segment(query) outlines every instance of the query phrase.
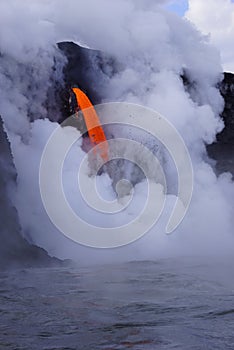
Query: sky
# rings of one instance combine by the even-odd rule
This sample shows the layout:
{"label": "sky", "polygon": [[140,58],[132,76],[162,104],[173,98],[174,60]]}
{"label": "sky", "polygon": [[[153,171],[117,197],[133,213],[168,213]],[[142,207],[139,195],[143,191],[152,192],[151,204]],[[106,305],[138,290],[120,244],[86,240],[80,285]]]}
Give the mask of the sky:
{"label": "sky", "polygon": [[174,12],[175,12],[181,16],[184,16],[185,13],[188,9],[188,0],[171,0],[166,6],[166,8]]}
{"label": "sky", "polygon": [[197,28],[204,34],[209,36],[211,43],[219,49],[224,70],[234,72],[234,52],[233,48],[234,30],[234,0],[169,0],[169,2],[166,6],[166,8],[189,20],[194,23]]}

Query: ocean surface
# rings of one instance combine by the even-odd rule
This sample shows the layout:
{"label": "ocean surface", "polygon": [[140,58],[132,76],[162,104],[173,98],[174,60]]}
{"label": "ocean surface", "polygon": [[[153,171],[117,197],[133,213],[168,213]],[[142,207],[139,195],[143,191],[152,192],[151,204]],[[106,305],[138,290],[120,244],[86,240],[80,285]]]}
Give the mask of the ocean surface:
{"label": "ocean surface", "polygon": [[28,350],[57,349],[72,350],[119,349],[181,349],[234,349],[234,260],[228,259],[188,259],[177,258],[161,260],[153,262],[145,261],[102,266],[54,268],[20,269],[0,273],[0,349]]}

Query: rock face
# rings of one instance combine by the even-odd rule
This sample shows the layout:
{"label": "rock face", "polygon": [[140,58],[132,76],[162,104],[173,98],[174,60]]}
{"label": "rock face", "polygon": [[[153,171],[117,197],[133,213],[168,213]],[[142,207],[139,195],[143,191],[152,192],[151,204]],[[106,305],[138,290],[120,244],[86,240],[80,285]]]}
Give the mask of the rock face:
{"label": "rock face", "polygon": [[234,74],[228,73],[224,73],[224,79],[221,84],[220,86],[220,90],[223,97],[225,101],[225,107],[222,116],[224,120],[225,124],[225,129],[218,135],[217,136],[217,141],[220,143],[225,144],[234,145]]}
{"label": "rock face", "polygon": [[67,64],[65,66],[63,71],[64,77],[64,86],[60,86],[60,97],[57,99],[61,101],[61,121],[70,116],[68,101],[69,99],[69,87],[78,85],[89,97],[93,104],[98,104],[102,102],[105,97],[101,95],[100,91],[102,86],[105,86],[106,82],[117,72],[121,69],[120,65],[114,58],[107,54],[100,51],[82,47],[72,42],[58,42],[58,47],[65,56],[67,60]]}
{"label": "rock face", "polygon": [[210,157],[216,160],[216,168],[218,173],[227,172],[227,171],[231,172],[234,177],[234,74],[228,73],[224,73],[224,78],[220,85],[220,91],[224,99],[225,103],[225,107],[223,112],[222,117],[224,121],[225,127],[222,132],[217,135],[217,141],[211,145],[207,146],[208,153]]}
{"label": "rock face", "polygon": [[59,262],[57,259],[50,258],[44,250],[30,244],[22,237],[21,233],[22,231],[20,226],[17,212],[13,204],[10,199],[10,192],[16,187],[16,171],[13,163],[11,151],[6,132],[4,131],[2,118],[0,116],[0,138],[1,142],[0,153],[0,225],[0,236],[1,240],[0,249],[0,267],[2,268],[20,266],[43,266],[51,263],[55,264]]}

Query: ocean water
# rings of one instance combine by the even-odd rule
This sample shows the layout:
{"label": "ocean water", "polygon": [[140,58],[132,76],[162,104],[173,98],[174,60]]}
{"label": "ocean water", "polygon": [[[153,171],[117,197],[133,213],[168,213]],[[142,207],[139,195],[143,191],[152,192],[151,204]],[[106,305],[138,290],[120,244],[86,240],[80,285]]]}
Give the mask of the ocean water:
{"label": "ocean water", "polygon": [[22,269],[0,272],[0,349],[24,350],[45,349],[88,350],[103,349],[107,350],[118,349],[151,349],[234,349],[234,264],[232,259],[194,259],[179,258],[154,261],[145,261],[101,266],[54,268]]}

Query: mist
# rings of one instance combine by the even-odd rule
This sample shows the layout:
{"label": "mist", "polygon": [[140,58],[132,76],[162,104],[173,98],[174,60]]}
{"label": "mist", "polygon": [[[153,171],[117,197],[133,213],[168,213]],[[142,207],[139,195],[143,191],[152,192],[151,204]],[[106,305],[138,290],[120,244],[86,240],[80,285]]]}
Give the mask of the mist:
{"label": "mist", "polygon": [[[230,173],[217,176],[207,155],[205,145],[215,141],[216,135],[224,126],[220,116],[224,106],[224,102],[217,87],[222,78],[222,68],[219,53],[199,31],[188,21],[166,11],[163,6],[166,1],[144,1],[122,0],[115,2],[100,0],[98,8],[95,0],[79,1],[54,1],[50,0],[38,1],[3,0],[0,4],[0,63],[0,110],[10,141],[17,173],[17,192],[11,195],[18,212],[24,235],[27,239],[44,248],[53,256],[73,259],[82,263],[108,262],[144,259],[156,259],[160,257],[198,255],[227,255],[233,253],[233,202],[234,188]],[[53,131],[58,127],[59,111],[48,112],[48,91],[57,83],[63,83],[62,69],[66,63],[66,59],[56,46],[56,43],[67,40],[100,50],[116,59],[121,69],[114,74],[105,77],[105,84],[99,84],[100,93],[104,102],[127,102],[139,104],[156,110],[167,118],[175,127],[182,136],[192,159],[194,174],[194,191],[190,207],[183,221],[173,234],[165,235],[165,228],[176,198],[175,183],[175,167],[171,165],[164,150],[162,150],[162,165],[166,170],[169,183],[165,208],[159,222],[141,239],[127,246],[109,250],[98,250],[85,247],[71,241],[56,229],[48,217],[41,200],[39,184],[39,167],[43,150]],[[111,225],[113,219],[107,215],[90,212],[82,200],[74,177],[84,154],[80,139],[70,151],[63,170],[64,184],[67,198],[77,212],[98,225]],[[115,218],[114,224],[118,224],[129,220],[140,211],[142,202],[146,199],[145,182],[143,181],[136,185],[132,205]],[[115,194],[108,174],[102,174],[99,178],[99,187],[105,198],[114,198]],[[190,90],[185,88],[182,78],[185,74],[191,84]],[[121,130],[123,137],[129,137],[129,131]],[[64,135],[76,132],[64,128]],[[148,135],[141,142],[147,145]],[[87,175],[87,181],[96,181]],[[54,113],[53,117],[47,113]]]}

